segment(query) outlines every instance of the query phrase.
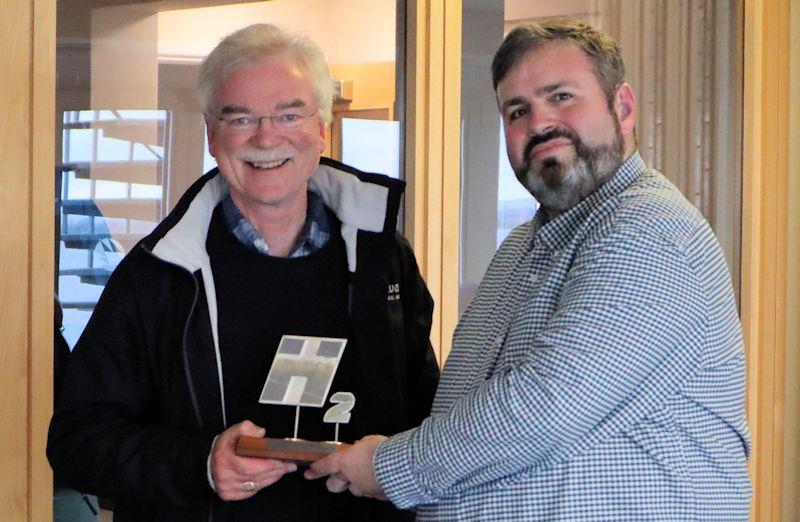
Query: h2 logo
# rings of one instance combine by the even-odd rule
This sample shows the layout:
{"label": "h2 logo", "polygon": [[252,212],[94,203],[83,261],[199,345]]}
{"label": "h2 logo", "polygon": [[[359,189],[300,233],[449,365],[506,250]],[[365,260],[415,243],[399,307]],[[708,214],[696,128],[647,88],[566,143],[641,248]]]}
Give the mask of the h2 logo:
{"label": "h2 logo", "polygon": [[329,401],[335,405],[327,409],[322,422],[329,423],[335,423],[335,436],[334,441],[338,443],[339,427],[340,423],[346,424],[350,421],[351,415],[351,411],[355,403],[355,398],[353,394],[349,392],[336,392],[330,397]]}

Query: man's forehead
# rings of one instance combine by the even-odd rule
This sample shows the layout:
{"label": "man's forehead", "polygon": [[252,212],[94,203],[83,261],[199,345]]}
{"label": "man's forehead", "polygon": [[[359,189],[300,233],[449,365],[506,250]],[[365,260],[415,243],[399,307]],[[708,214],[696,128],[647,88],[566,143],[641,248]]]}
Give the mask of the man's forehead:
{"label": "man's forehead", "polygon": [[243,70],[263,70],[282,71],[299,78],[308,78],[308,71],[303,62],[296,57],[282,51],[277,52],[263,53],[227,66],[225,77],[227,77]]}
{"label": "man's forehead", "polygon": [[583,61],[583,59],[588,60],[588,56],[584,50],[579,47],[577,43],[567,40],[561,39],[544,42],[526,51],[512,68],[509,72],[525,62],[534,63],[540,63],[544,62],[549,63],[554,61],[559,63],[563,60],[574,60]]}
{"label": "man's forehead", "polygon": [[500,103],[505,103],[504,98],[517,97],[518,93],[509,91],[522,89],[527,93],[534,90],[539,94],[546,94],[561,87],[572,86],[577,86],[581,79],[588,79],[587,73],[593,77],[594,73],[591,62],[585,52],[573,43],[564,41],[554,41],[542,44],[524,53],[508,71],[502,80],[498,83],[497,92]]}
{"label": "man's forehead", "polygon": [[314,88],[306,68],[295,59],[280,54],[263,56],[240,65],[227,72],[218,84],[215,94],[215,102],[220,111],[227,113],[238,112],[279,111],[288,109],[305,108],[313,106],[315,98]]}

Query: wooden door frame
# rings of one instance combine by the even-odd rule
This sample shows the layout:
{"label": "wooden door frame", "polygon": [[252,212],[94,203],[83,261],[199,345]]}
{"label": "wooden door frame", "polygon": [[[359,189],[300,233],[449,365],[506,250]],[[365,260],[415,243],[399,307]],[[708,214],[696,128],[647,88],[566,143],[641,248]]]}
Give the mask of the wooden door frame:
{"label": "wooden door frame", "polygon": [[0,433],[2,452],[3,487],[0,491],[0,520],[52,520],[52,474],[45,456],[46,435],[53,403],[53,355],[54,251],[54,156],[56,4],[54,0],[2,0],[3,16],[0,47],[4,50],[0,59],[4,76],[0,89],[0,105],[4,111],[0,132],[0,198],[0,222],[4,223],[2,248],[0,252],[0,295],[4,301],[0,325],[5,343],[0,371],[0,413],[4,421]]}
{"label": "wooden door frame", "polygon": [[462,14],[462,0],[407,0],[407,11],[405,163],[408,188],[406,192],[405,231],[414,248],[420,269],[435,302],[431,339],[441,364],[447,358],[458,315],[460,188],[461,18]]}
{"label": "wooden door frame", "polygon": [[744,0],[744,37],[743,165],[741,314],[747,351],[747,409],[753,444],[750,467],[754,491],[751,513],[751,520],[780,520],[782,508],[785,377],[787,287],[789,283],[787,268],[787,231],[789,204],[796,210],[798,202],[788,202],[789,172],[789,95],[790,53],[789,0]]}

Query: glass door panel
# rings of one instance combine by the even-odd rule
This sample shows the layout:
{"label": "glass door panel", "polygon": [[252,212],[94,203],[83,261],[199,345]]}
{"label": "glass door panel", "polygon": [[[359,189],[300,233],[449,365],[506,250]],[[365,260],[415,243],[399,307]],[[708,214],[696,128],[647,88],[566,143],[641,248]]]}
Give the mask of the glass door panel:
{"label": "glass door panel", "polygon": [[404,74],[396,69],[397,57],[405,54],[398,46],[395,26],[406,3],[393,0],[371,1],[283,0],[249,3],[231,1],[210,8],[205,0],[170,1],[168,10],[152,2],[116,4],[108,1],[83,2],[60,0],[58,6],[57,105],[59,127],[57,138],[57,290],[65,312],[65,337],[73,347],[111,271],[125,253],[161,221],[192,182],[216,165],[208,152],[204,121],[197,101],[195,85],[199,63],[223,36],[252,23],[273,23],[310,36],[326,53],[338,91],[334,107],[334,123],[328,133],[326,154],[365,170],[400,177],[401,116],[395,108],[402,105],[403,93],[396,90]]}
{"label": "glass door panel", "polygon": [[[326,155],[369,171],[403,178],[401,165],[403,106],[405,0],[277,0],[257,2],[193,0],[149,1],[59,0],[57,4],[56,181],[56,230],[55,245],[57,294],[64,311],[62,335],[73,349],[111,273],[124,256],[168,214],[188,187],[200,176],[216,166],[208,152],[206,131],[195,89],[200,62],[225,35],[254,23],[272,23],[311,37],[325,52],[338,93],[334,102],[334,122],[327,134]],[[81,521],[87,506],[79,496],[76,502],[56,493],[55,518]]]}
{"label": "glass door panel", "polygon": [[715,1],[705,0],[667,2],[656,0],[539,0],[464,0],[462,34],[462,187],[459,298],[460,311],[468,304],[495,250],[510,229],[530,218],[538,207],[536,201],[518,184],[507,162],[499,114],[491,84],[490,67],[492,59],[505,34],[522,23],[556,17],[574,18],[606,31],[619,40],[627,70],[627,78],[637,97],[637,146],[648,165],[663,171],[702,212],[718,234],[731,271],[738,296],[741,215],[742,59],[742,3],[738,0]]}

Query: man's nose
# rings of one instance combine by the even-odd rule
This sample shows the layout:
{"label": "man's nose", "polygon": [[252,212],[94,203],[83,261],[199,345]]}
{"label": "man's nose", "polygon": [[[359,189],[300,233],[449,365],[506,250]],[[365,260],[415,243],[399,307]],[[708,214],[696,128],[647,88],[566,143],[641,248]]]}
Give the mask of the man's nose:
{"label": "man's nose", "polygon": [[529,135],[542,135],[554,130],[557,126],[557,120],[554,111],[546,107],[536,108],[531,110],[528,126]]}
{"label": "man's nose", "polygon": [[262,118],[259,122],[251,137],[251,141],[253,144],[262,148],[270,148],[278,143],[282,140],[283,136],[275,127],[272,121],[268,118]]}

